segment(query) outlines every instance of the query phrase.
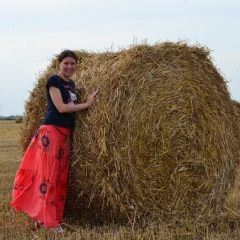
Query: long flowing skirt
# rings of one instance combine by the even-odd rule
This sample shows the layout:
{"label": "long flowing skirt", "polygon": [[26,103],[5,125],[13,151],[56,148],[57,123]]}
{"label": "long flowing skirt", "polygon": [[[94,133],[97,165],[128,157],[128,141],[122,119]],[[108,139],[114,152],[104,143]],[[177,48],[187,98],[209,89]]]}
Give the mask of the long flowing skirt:
{"label": "long flowing skirt", "polygon": [[43,125],[37,131],[25,153],[19,169],[16,174],[13,192],[13,200],[10,205],[17,211],[25,211],[31,218],[39,220],[44,223],[44,227],[51,227],[58,226],[62,221],[67,189],[67,181],[69,162],[69,137],[71,133],[69,129],[47,125]]}

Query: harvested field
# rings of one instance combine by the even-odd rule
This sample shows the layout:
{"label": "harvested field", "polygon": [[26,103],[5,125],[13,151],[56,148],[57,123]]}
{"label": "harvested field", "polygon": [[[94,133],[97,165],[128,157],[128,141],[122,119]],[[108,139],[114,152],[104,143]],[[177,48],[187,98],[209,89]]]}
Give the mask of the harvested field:
{"label": "harvested field", "polygon": [[[0,134],[0,140],[4,146],[7,146],[6,150],[4,147],[0,148],[0,162],[1,166],[0,173],[0,187],[1,191],[0,200],[0,239],[4,240],[11,239],[39,239],[43,240],[52,239],[80,240],[78,239],[93,240],[93,239],[102,240],[153,240],[157,239],[162,240],[170,239],[175,240],[200,239],[223,240],[238,239],[240,232],[238,229],[226,224],[214,229],[210,226],[195,226],[198,227],[203,227],[204,231],[202,234],[197,236],[195,232],[190,232],[189,229],[178,227],[173,229],[170,225],[165,224],[159,225],[159,223],[154,222],[143,228],[136,226],[116,224],[103,225],[85,224],[79,221],[74,221],[70,218],[65,217],[63,227],[68,230],[60,237],[54,235],[45,230],[36,230],[33,228],[33,224],[24,213],[16,213],[9,206],[14,177],[17,169],[20,163],[19,159],[20,155],[20,150],[16,145],[12,144],[12,149],[8,146],[9,134],[12,136],[19,137],[19,133],[21,126],[13,121],[8,121],[9,130],[7,135]],[[0,131],[5,129],[5,122],[0,121]]]}

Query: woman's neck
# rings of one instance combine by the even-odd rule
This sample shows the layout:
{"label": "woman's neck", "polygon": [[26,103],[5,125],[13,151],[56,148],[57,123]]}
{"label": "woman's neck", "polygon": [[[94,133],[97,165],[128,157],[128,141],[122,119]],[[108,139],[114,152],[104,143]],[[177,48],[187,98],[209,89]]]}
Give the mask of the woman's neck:
{"label": "woman's neck", "polygon": [[63,79],[65,81],[69,82],[70,80],[70,78],[65,76],[64,76],[60,71],[57,75]]}

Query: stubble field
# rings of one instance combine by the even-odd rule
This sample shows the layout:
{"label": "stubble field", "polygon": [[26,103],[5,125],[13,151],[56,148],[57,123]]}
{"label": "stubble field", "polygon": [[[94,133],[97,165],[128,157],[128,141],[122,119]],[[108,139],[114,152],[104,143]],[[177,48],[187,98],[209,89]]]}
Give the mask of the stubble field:
{"label": "stubble field", "polygon": [[72,223],[70,219],[65,219],[62,225],[65,230],[64,234],[58,235],[54,234],[48,230],[42,229],[35,229],[33,221],[23,212],[17,213],[9,206],[12,198],[12,190],[15,174],[21,162],[21,154],[19,144],[20,133],[22,124],[14,121],[0,121],[0,196],[0,240],[15,239],[45,239],[82,239],[87,240],[116,239],[124,240],[129,239],[156,239],[156,232],[150,230],[148,231],[125,226],[124,227],[115,225],[98,227],[85,225],[81,227],[81,223]]}
{"label": "stubble field", "polygon": [[197,240],[204,239],[217,240],[240,239],[238,236],[239,231],[235,229],[232,233],[230,229],[224,233],[220,231],[210,231],[211,229],[203,236],[197,236],[192,233],[186,233],[181,228],[173,232],[166,226],[160,226],[159,224],[155,223],[144,228],[133,226],[110,225],[106,226],[91,226],[82,224],[79,222],[72,222],[71,219],[65,219],[62,225],[65,231],[62,235],[57,235],[45,229],[35,229],[33,221],[24,213],[16,213],[9,205],[12,198],[12,190],[15,174],[21,162],[21,154],[19,144],[20,133],[22,124],[14,121],[0,121],[0,240],[15,239],[40,239],[64,239],[105,240],[130,240],[173,239],[190,239]]}

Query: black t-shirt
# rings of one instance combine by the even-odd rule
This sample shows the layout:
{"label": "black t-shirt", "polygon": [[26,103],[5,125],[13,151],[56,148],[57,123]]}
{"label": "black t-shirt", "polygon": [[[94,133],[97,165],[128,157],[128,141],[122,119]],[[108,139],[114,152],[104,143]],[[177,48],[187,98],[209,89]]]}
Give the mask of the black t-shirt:
{"label": "black t-shirt", "polygon": [[67,128],[71,130],[74,128],[74,123],[75,113],[60,113],[55,106],[52,100],[50,95],[49,88],[51,86],[53,86],[59,89],[61,93],[63,100],[64,104],[76,104],[78,103],[77,98],[75,91],[75,83],[71,80],[68,82],[64,80],[60,77],[57,75],[53,75],[47,80],[46,87],[46,91],[48,107],[45,116],[43,123],[43,125],[53,125]]}

